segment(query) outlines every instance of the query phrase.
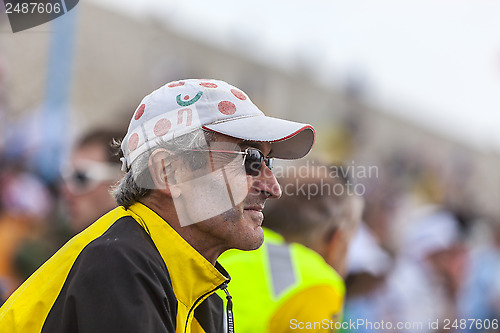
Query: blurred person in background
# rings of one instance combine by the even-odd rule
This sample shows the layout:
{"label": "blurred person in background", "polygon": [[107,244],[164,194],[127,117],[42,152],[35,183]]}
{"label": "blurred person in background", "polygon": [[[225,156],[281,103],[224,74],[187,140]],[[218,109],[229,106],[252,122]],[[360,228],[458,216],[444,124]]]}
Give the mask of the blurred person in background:
{"label": "blurred person in background", "polygon": [[0,289],[2,293],[0,297],[4,299],[23,282],[24,278],[17,269],[15,254],[19,247],[44,233],[48,226],[49,217],[53,211],[54,200],[49,190],[37,175],[28,171],[21,161],[11,161],[0,169]]}
{"label": "blurred person in background", "polygon": [[52,216],[52,220],[43,233],[36,234],[32,233],[31,237],[19,244],[12,255],[15,270],[21,282],[25,280],[63,244],[92,223],[117,205],[110,192],[112,185],[116,184],[122,174],[120,170],[121,164],[119,157],[112,148],[113,140],[119,140],[125,133],[109,129],[95,129],[82,136],[73,148],[68,161],[64,167],[62,173],[63,182],[61,189],[63,204],[63,211],[57,216]]}
{"label": "blurred person in background", "polygon": [[480,235],[480,240],[473,244],[468,262],[467,273],[458,303],[459,309],[459,318],[476,319],[474,323],[468,322],[463,332],[497,332],[500,325],[500,217],[488,217],[485,222],[479,223],[477,228],[483,228]]}
{"label": "blurred person in background", "polygon": [[[350,320],[357,322],[359,319],[369,322],[377,322],[383,319],[389,318],[390,309],[388,309],[386,300],[384,297],[384,287],[388,273],[392,265],[392,259],[388,252],[380,246],[379,241],[369,226],[363,222],[358,230],[349,247],[347,265],[348,263],[348,274],[346,278],[346,294],[344,318],[346,322]],[[377,331],[361,325],[355,329],[346,329],[342,331],[360,333]]]}
{"label": "blurred person in background", "polygon": [[[388,305],[391,309],[391,318],[385,318],[391,322],[416,323],[422,323],[423,327],[416,327],[400,330],[406,332],[427,332],[440,331],[444,329],[444,319],[458,318],[457,300],[459,292],[463,283],[466,258],[466,250],[463,231],[459,221],[453,212],[439,206],[423,206],[414,217],[403,238],[404,242],[393,269],[389,274],[386,287],[386,294]],[[429,323],[438,321],[438,325],[429,327]]]}
{"label": "blurred person in background", "polygon": [[239,300],[234,309],[235,315],[235,324],[239,332],[292,332],[303,329],[307,331],[322,332],[335,331],[334,323],[341,320],[345,287],[342,278],[346,270],[346,256],[348,245],[358,225],[361,215],[363,202],[362,198],[348,194],[348,180],[340,177],[331,177],[328,172],[322,172],[326,168],[311,169],[307,177],[283,179],[279,182],[283,189],[283,197],[268,207],[264,224],[265,241],[262,247],[255,251],[245,252],[234,250],[226,252],[220,259],[232,277],[232,294]]}
{"label": "blurred person in background", "polygon": [[[364,197],[365,201],[365,207],[363,213],[363,221],[351,244],[348,254],[348,273],[346,279],[346,296],[344,317],[346,321],[352,320],[357,321],[358,319],[373,322],[388,318],[389,310],[384,295],[384,290],[387,277],[393,263],[394,248],[392,238],[392,223],[397,207],[399,192],[393,179],[387,179],[386,173],[388,169],[385,164],[382,168],[385,176],[381,179],[371,179]],[[361,325],[355,329],[350,328],[343,331],[360,333],[377,331]]]}
{"label": "blurred person in background", "polygon": [[63,196],[68,214],[68,220],[71,233],[76,234],[84,229],[107,212],[117,205],[110,192],[111,188],[123,175],[120,169],[121,165],[120,157],[113,151],[112,144],[123,137],[124,132],[104,129],[97,129],[86,134],[79,140],[73,149],[68,162],[63,169],[62,175],[63,181]]}

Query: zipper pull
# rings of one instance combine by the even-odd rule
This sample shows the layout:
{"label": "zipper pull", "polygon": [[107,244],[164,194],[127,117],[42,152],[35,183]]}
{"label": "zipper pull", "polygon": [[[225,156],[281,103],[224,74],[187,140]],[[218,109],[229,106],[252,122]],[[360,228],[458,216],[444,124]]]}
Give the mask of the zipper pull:
{"label": "zipper pull", "polygon": [[227,282],[224,282],[221,286],[221,290],[222,290],[226,293],[227,303],[226,312],[227,310],[227,321],[228,333],[234,333],[234,327],[233,312],[233,308],[232,297],[229,293],[227,289]]}

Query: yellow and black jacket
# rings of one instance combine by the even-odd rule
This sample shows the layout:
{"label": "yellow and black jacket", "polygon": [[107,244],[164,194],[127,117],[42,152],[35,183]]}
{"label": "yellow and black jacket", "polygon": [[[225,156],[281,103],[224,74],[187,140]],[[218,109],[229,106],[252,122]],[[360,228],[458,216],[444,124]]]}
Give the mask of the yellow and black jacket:
{"label": "yellow and black jacket", "polygon": [[127,210],[121,207],[114,209],[71,240],[39,269],[17,290],[10,297],[0,309],[0,333],[63,333],[71,332],[86,333],[105,332],[109,333],[144,332],[218,332],[224,331],[223,302],[214,292],[227,286],[230,278],[220,265],[213,266],[194,249],[160,217],[146,206],[136,203]]}

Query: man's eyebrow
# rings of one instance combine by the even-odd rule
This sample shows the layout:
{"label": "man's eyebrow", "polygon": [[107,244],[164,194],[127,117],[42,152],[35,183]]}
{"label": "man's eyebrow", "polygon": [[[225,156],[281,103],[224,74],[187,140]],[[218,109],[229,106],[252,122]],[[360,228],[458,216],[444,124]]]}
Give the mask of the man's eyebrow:
{"label": "man's eyebrow", "polygon": [[262,143],[257,141],[250,141],[245,140],[241,142],[237,145],[240,146],[242,148],[249,148],[247,147],[257,148],[257,149],[262,151]]}

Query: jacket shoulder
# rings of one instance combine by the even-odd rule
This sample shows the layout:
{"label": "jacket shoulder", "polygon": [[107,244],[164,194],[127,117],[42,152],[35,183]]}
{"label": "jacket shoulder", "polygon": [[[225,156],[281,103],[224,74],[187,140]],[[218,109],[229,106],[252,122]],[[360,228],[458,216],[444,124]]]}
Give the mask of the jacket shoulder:
{"label": "jacket shoulder", "polygon": [[129,215],[119,219],[105,232],[86,246],[80,253],[71,269],[61,290],[45,322],[42,332],[64,332],[68,331],[91,332],[155,331],[160,332],[175,330],[177,310],[177,302],[166,266],[150,237],[140,225]]}

